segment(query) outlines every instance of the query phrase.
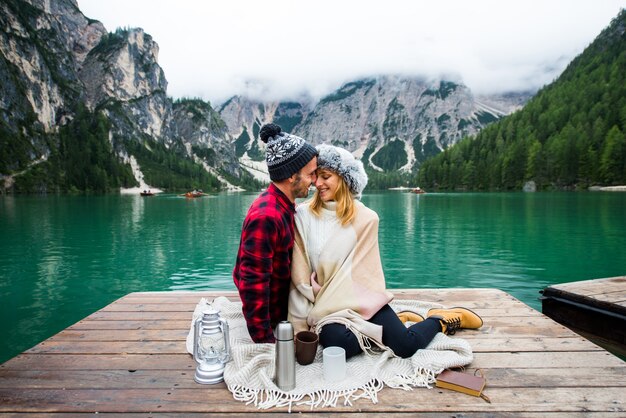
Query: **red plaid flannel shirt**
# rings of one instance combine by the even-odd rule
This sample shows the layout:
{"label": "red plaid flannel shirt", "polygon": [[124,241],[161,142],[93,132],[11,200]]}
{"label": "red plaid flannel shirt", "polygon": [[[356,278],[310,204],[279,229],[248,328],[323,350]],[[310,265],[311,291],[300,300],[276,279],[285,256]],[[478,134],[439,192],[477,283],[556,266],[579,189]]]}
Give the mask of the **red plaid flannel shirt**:
{"label": "red plaid flannel shirt", "polygon": [[257,343],[275,343],[273,328],[278,322],[287,318],[288,296],[291,278],[290,268],[294,238],[294,220],[295,206],[273,183],[252,204],[243,223],[240,245],[233,275],[234,282],[239,292],[243,306],[243,312],[251,339]]}

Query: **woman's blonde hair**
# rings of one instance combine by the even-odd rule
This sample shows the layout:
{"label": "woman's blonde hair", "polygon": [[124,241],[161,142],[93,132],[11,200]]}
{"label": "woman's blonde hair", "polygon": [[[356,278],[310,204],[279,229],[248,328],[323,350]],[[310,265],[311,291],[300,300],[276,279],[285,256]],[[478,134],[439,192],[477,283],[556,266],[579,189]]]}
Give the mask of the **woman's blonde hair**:
{"label": "woman's blonde hair", "polygon": [[[320,169],[318,172],[318,176],[324,171],[331,172],[339,177],[340,181],[334,197],[337,204],[336,209],[336,214],[342,225],[347,225],[353,220],[356,214],[356,206],[354,202],[354,196],[350,191],[347,183],[343,177],[334,171],[325,169]],[[324,202],[319,195],[319,191],[317,189],[314,194],[310,205],[310,209],[316,216],[320,216],[322,207]]]}

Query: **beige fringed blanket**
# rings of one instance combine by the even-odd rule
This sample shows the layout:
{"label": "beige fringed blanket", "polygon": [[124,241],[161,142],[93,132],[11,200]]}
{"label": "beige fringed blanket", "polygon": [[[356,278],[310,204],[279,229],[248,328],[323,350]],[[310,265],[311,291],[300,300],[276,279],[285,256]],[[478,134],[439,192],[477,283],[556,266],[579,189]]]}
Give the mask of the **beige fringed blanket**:
{"label": "beige fringed blanket", "polygon": [[[436,336],[426,349],[419,350],[409,359],[396,358],[388,351],[358,355],[347,361],[347,378],[341,382],[327,383],[323,378],[321,346],[319,347],[314,363],[307,366],[296,365],[296,388],[288,392],[283,392],[273,382],[275,348],[274,344],[256,344],[250,339],[242,313],[240,302],[232,302],[223,297],[218,297],[211,303],[229,323],[232,360],[226,364],[224,376],[228,388],[236,399],[256,406],[261,409],[287,406],[290,412],[293,405],[307,405],[311,408],[336,406],[338,402],[350,406],[356,399],[365,398],[377,404],[377,394],[385,386],[407,390],[417,387],[431,387],[435,382],[435,376],[446,368],[468,365],[474,359],[469,342],[459,338],[452,338],[441,333]],[[411,309],[425,316],[428,309],[442,306],[438,304],[404,300],[390,302],[391,307],[396,311]],[[195,309],[193,321],[210,303],[203,298]],[[190,330],[187,340],[187,351],[192,354],[193,330]]]}

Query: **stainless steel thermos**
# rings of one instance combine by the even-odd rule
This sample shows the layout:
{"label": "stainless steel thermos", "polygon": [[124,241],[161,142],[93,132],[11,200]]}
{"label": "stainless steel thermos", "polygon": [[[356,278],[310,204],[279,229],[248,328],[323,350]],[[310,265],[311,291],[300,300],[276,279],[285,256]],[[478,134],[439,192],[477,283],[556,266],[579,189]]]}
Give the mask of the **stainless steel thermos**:
{"label": "stainless steel thermos", "polygon": [[290,321],[281,321],[276,328],[276,345],[275,354],[276,384],[281,390],[286,391],[294,389],[296,385],[295,372],[295,358],[294,331]]}

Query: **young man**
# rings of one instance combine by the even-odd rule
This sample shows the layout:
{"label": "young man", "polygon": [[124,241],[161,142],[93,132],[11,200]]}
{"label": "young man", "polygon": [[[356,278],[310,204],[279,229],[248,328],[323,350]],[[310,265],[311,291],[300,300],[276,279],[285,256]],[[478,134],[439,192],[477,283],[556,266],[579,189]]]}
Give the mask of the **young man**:
{"label": "young man", "polygon": [[276,124],[268,124],[261,127],[260,138],[267,144],[266,157],[271,183],[267,190],[260,195],[252,204],[243,223],[239,250],[233,274],[234,282],[239,292],[243,306],[243,312],[251,339],[257,343],[275,343],[273,329],[279,321],[287,319],[287,307],[291,277],[290,273],[294,235],[295,198],[307,197],[310,185],[316,181],[315,173],[317,166],[317,150],[301,138],[284,132]]}

